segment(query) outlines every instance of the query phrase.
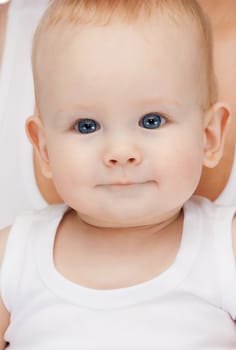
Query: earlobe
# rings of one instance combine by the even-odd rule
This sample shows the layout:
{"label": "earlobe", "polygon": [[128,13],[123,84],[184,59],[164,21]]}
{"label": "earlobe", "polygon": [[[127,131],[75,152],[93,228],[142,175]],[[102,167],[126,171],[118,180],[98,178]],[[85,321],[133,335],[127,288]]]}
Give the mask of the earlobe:
{"label": "earlobe", "polygon": [[204,166],[211,168],[216,166],[220,160],[223,154],[225,137],[228,123],[230,114],[229,110],[226,106],[221,103],[217,103],[211,107],[211,108],[207,113],[205,121],[204,133],[205,137],[204,158]]}
{"label": "earlobe", "polygon": [[52,177],[49,162],[46,139],[45,131],[43,123],[39,116],[36,114],[33,116],[28,118],[26,122],[26,127],[25,125],[27,135],[29,140],[33,146],[37,157],[38,157],[41,169],[42,172],[45,177],[50,178]]}

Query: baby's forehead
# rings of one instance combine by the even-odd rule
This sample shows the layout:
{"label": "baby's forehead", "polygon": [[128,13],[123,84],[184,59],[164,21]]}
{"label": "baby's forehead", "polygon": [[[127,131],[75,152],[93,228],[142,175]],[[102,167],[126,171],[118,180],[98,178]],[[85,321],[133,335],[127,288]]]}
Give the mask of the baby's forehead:
{"label": "baby's forehead", "polygon": [[[86,87],[88,82],[99,85],[99,80],[104,80],[109,74],[110,80],[118,79],[122,85],[129,78],[141,85],[149,78],[150,84],[159,83],[154,78],[156,67],[163,67],[160,76],[163,85],[167,79],[176,81],[180,79],[180,71],[200,86],[205,77],[202,77],[204,71],[203,55],[198,35],[194,26],[179,26],[167,19],[163,18],[155,24],[145,20],[128,23],[119,22],[111,23],[105,26],[97,25],[83,25],[79,27],[68,27],[64,24],[55,27],[44,33],[42,43],[38,51],[37,73],[38,80],[34,82],[43,90],[45,85],[49,80],[57,84],[60,77],[63,82],[68,81],[69,86],[69,77],[74,78],[69,74],[73,70],[80,81],[81,89]],[[122,75],[125,70],[128,77]],[[119,80],[123,77],[123,83]],[[67,81],[65,75],[69,76]],[[66,73],[69,66],[69,73]]]}
{"label": "baby's forehead", "polygon": [[[33,61],[33,66],[38,64],[35,58],[40,51],[45,51],[49,47],[52,53],[53,48],[59,49],[61,44],[62,50],[70,42],[81,39],[80,32],[82,32],[84,37],[88,34],[91,28],[96,29],[98,35],[99,29],[104,28],[103,34],[107,33],[111,29],[117,24],[120,30],[128,30],[131,26],[140,33],[145,32],[147,41],[151,41],[155,39],[156,31],[163,32],[163,45],[165,45],[165,41],[170,41],[169,45],[181,39],[175,34],[182,31],[182,35],[189,34],[185,39],[186,45],[189,45],[189,41],[199,43],[198,37],[204,40],[204,17],[200,9],[195,0],[152,0],[148,1],[142,0],[116,0],[112,1],[108,0],[99,1],[93,0],[82,0],[78,2],[66,0],[54,0],[42,20],[34,40]],[[166,33],[171,30],[173,35],[166,38]],[[43,41],[44,45],[40,45]]]}
{"label": "baby's forehead", "polygon": [[105,25],[93,24],[85,25],[83,24],[74,26],[63,23],[53,27],[49,28],[45,32],[41,33],[41,37],[37,47],[36,53],[41,56],[37,63],[42,63],[47,56],[47,54],[51,55],[60,54],[67,55],[67,47],[83,45],[87,47],[92,46],[98,51],[100,50],[99,44],[109,41],[115,45],[120,43],[120,38],[125,38],[124,43],[130,39],[129,45],[132,47],[138,44],[138,39],[140,39],[140,47],[145,40],[150,56],[163,49],[174,47],[175,49],[179,44],[179,50],[176,50],[176,57],[184,49],[189,51],[193,48],[200,52],[203,46],[201,42],[201,38],[195,25],[190,23],[183,23],[180,25],[163,16],[157,20],[154,19],[150,20],[143,18],[130,23],[119,21],[112,22]]}
{"label": "baby's forehead", "polygon": [[[97,59],[104,49],[110,59],[114,61],[119,69],[123,64],[130,63],[120,59],[129,53],[135,62],[137,58],[132,53],[132,49],[138,57],[151,56],[164,52],[172,67],[178,66],[178,71],[192,68],[191,75],[193,70],[199,71],[199,76],[196,80],[202,88],[208,87],[205,100],[210,102],[216,97],[215,88],[214,72],[212,65],[211,36],[206,18],[195,0],[128,0],[102,0],[83,0],[79,1],[63,0],[54,0],[42,20],[36,32],[34,42],[32,58],[36,98],[41,81],[44,85],[51,71],[54,75],[56,81],[56,74],[60,75],[66,66],[73,64],[77,67],[84,56],[84,67],[90,69],[87,61],[90,61],[92,69],[94,63],[98,63]],[[79,57],[77,61],[73,60],[73,56]],[[105,60],[109,68],[110,62]],[[112,49],[115,53],[112,57]],[[99,69],[105,69],[100,65]],[[180,65],[180,61],[185,64]]]}
{"label": "baby's forehead", "polygon": [[[189,90],[189,85],[193,91],[190,96],[198,94],[195,88],[197,79],[196,71],[200,71],[200,63],[192,64],[199,61],[199,49],[195,35],[195,31],[188,30],[173,23],[169,24],[161,21],[154,25],[146,21],[140,21],[130,24],[121,22],[111,23],[105,26],[91,25],[78,28],[66,28],[64,24],[49,30],[45,35],[39,51],[41,58],[38,62],[39,79],[43,82],[37,84],[41,95],[45,93],[63,96],[64,89],[71,91],[69,99],[85,101],[96,103],[98,94],[104,96],[101,100],[103,104],[110,90],[114,90],[110,95],[112,100],[114,96],[124,96],[124,92],[127,88],[127,95],[131,96],[132,102],[142,98],[146,94],[152,94],[153,87],[162,86],[163,94],[167,93],[174,98],[178,98],[180,87],[184,91]],[[126,96],[121,102],[126,103]],[[47,96],[42,101],[48,100]],[[76,98],[72,97],[75,92]],[[113,80],[117,81],[115,86]],[[182,100],[182,94],[179,99]]]}
{"label": "baby's forehead", "polygon": [[[184,53],[186,57],[186,65],[188,60],[201,61],[202,57],[201,52],[202,51],[198,33],[195,26],[190,24],[182,24],[181,26],[166,18],[162,17],[156,22],[143,19],[130,23],[125,23],[121,21],[112,22],[106,25],[100,25],[94,24],[75,26],[69,26],[63,23],[54,27],[50,28],[41,35],[41,43],[38,45],[37,54],[40,59],[36,60],[37,69],[43,68],[47,75],[47,70],[54,68],[61,58],[65,61],[76,63],[73,59],[73,55],[78,55],[79,60],[88,55],[88,61],[96,62],[99,58],[107,52],[113,61],[120,60],[120,64],[125,63],[120,58],[132,53],[136,54],[139,58],[143,56],[149,56],[154,59],[158,56],[165,54],[167,55],[166,59],[171,60],[173,65],[176,65]],[[112,56],[112,51],[119,52],[117,56]]]}

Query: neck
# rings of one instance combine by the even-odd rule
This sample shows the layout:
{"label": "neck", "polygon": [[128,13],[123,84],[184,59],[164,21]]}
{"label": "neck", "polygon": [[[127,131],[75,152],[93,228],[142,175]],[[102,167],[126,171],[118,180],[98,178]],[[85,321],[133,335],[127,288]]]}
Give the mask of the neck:
{"label": "neck", "polygon": [[204,11],[208,16],[212,22],[213,26],[216,25],[223,20],[228,18],[229,20],[229,17],[235,19],[236,7],[236,1],[234,0],[227,0],[227,5],[225,1],[221,0],[198,0],[198,2],[201,6]]}
{"label": "neck", "polygon": [[105,227],[100,225],[98,226],[88,222],[79,216],[73,210],[67,217],[67,231],[74,232],[75,236],[79,232],[83,232],[83,234],[98,246],[101,244],[112,245],[112,249],[126,246],[127,247],[137,247],[152,241],[153,239],[162,241],[181,234],[182,230],[183,215],[182,210],[174,212],[170,217],[155,224],[132,227]]}

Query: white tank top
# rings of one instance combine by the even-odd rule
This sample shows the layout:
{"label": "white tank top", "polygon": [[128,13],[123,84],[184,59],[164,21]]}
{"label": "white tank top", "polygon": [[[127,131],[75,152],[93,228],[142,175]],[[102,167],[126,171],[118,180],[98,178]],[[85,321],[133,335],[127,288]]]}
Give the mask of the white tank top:
{"label": "white tank top", "polygon": [[10,5],[8,19],[6,34],[5,46],[0,73],[0,228],[10,224],[16,216],[23,210],[35,208],[41,208],[45,206],[45,202],[41,196],[37,188],[34,174],[32,152],[32,148],[27,139],[25,132],[25,121],[28,116],[32,115],[34,108],[34,94],[31,67],[31,46],[33,33],[41,15],[49,0],[12,0]]}
{"label": "white tank top", "polygon": [[236,205],[236,148],[234,151],[234,158],[230,176],[229,177],[228,181],[224,189],[215,202],[218,204],[225,205]]}
{"label": "white tank top", "polygon": [[97,290],[83,287],[68,280],[56,270],[53,258],[53,246],[58,225],[67,208],[63,205],[50,207],[40,212],[19,217],[11,230],[8,240],[0,278],[0,291],[5,305],[11,314],[11,322],[4,337],[10,344],[8,350],[75,350],[79,349],[100,350],[155,350],[231,350],[236,349],[236,270],[232,247],[231,224],[236,208],[226,207],[215,207],[212,203],[199,197],[195,197],[184,206],[184,225],[180,248],[173,264],[164,272],[150,281],[126,288],[107,290]]}

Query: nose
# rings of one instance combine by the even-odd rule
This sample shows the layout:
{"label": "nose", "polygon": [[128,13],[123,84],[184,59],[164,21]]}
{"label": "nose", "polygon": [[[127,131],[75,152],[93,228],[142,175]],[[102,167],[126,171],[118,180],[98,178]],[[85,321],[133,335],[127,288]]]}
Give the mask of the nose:
{"label": "nose", "polygon": [[128,143],[122,143],[124,144],[110,145],[106,148],[108,149],[104,152],[104,164],[108,167],[125,166],[129,165],[136,166],[140,164],[142,160],[142,156],[140,150],[138,150],[135,146]]}

